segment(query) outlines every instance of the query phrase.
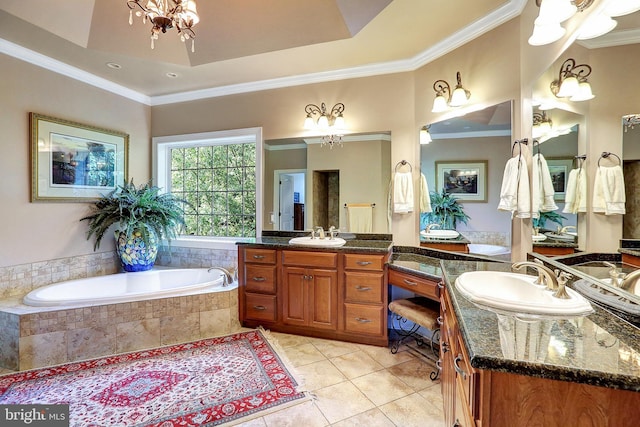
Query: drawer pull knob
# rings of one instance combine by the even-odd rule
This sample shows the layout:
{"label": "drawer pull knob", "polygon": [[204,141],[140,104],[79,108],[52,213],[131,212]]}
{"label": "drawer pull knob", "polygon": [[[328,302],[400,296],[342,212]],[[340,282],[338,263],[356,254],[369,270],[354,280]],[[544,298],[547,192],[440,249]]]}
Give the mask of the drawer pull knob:
{"label": "drawer pull knob", "polygon": [[462,427],[462,425],[457,418],[453,425],[453,427]]}
{"label": "drawer pull knob", "polygon": [[373,289],[370,287],[364,287],[360,285],[359,285],[355,287],[356,290],[361,291],[369,291]]}
{"label": "drawer pull knob", "polygon": [[410,286],[417,286],[418,284],[417,282],[406,279],[403,279],[404,283]]}
{"label": "drawer pull knob", "polygon": [[454,367],[456,372],[460,375],[461,375],[463,380],[466,380],[467,373],[460,367],[458,363],[462,360],[462,354],[459,354],[454,360]]}
{"label": "drawer pull knob", "polygon": [[442,369],[441,363],[442,365],[442,360],[440,359],[439,358],[436,362],[436,367],[441,373]]}
{"label": "drawer pull knob", "polygon": [[264,255],[253,255],[253,258],[256,259],[263,259],[265,258]]}
{"label": "drawer pull knob", "polygon": [[442,316],[438,316],[436,320],[438,324],[439,325],[443,325],[443,320]]}
{"label": "drawer pull knob", "polygon": [[253,277],[253,280],[257,282],[264,282],[266,279],[263,277]]}
{"label": "drawer pull knob", "polygon": [[266,310],[266,307],[261,305],[257,305],[252,307],[254,308],[254,309],[262,311]]}
{"label": "drawer pull knob", "polygon": [[440,281],[437,285],[439,289],[444,289],[444,282]]}
{"label": "drawer pull knob", "polygon": [[373,262],[365,261],[357,261],[356,264],[363,266],[371,265],[372,263]]}
{"label": "drawer pull knob", "polygon": [[372,322],[372,320],[364,318],[356,318],[355,320],[360,323],[368,323]]}
{"label": "drawer pull knob", "polygon": [[303,279],[306,280],[311,280],[313,279],[313,275],[303,275]]}
{"label": "drawer pull knob", "polygon": [[449,351],[450,350],[450,346],[448,342],[443,342],[442,345],[442,350],[443,354]]}

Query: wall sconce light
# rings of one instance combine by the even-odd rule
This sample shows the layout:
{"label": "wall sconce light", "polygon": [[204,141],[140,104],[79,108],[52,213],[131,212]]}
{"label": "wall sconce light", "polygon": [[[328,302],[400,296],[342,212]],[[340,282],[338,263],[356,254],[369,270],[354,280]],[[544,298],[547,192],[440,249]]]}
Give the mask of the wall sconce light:
{"label": "wall sconce light", "polygon": [[428,144],[432,142],[432,138],[429,132],[430,126],[431,125],[425,125],[420,129],[419,136],[419,140],[421,145]]}
{"label": "wall sconce light", "polygon": [[[552,43],[560,39],[567,32],[560,24],[574,15],[578,11],[582,12],[593,4],[595,0],[536,0],[536,4],[540,9],[539,14],[534,23],[534,30],[528,41],[530,45],[538,46]],[[602,11],[586,20],[578,31],[577,39],[582,40],[593,38],[603,35],[615,28],[617,23],[612,17],[623,16],[640,10],[640,0],[610,0]]]}
{"label": "wall sconce light", "polygon": [[624,131],[627,132],[629,128],[634,129],[635,125],[640,125],[640,114],[630,114],[622,117],[622,122],[624,127]]}
{"label": "wall sconce light", "polygon": [[544,135],[549,133],[552,129],[553,124],[551,118],[547,117],[546,112],[542,110],[541,114],[537,112],[533,114],[533,123],[532,134],[533,138],[538,138]]}
{"label": "wall sconce light", "polygon": [[[345,108],[344,103],[338,103],[333,106],[330,111],[327,111],[325,103],[321,103],[319,107],[314,104],[309,104],[305,106],[305,112],[307,115],[304,124],[305,130],[316,130],[324,133],[322,145],[328,144],[331,149],[335,144],[342,146],[342,133],[346,127],[343,115]],[[314,119],[315,114],[319,116],[316,121]]]}
{"label": "wall sconce light", "polygon": [[443,80],[434,81],[433,88],[436,94],[433,104],[432,112],[436,113],[446,111],[450,107],[458,107],[467,103],[471,95],[470,91],[469,91],[462,86],[460,72],[457,72],[456,79],[457,77],[457,85],[452,93],[449,83]]}
{"label": "wall sconce light", "polygon": [[583,101],[591,99],[595,97],[592,92],[591,87],[587,80],[592,70],[590,66],[585,64],[576,64],[575,59],[569,58],[562,65],[560,70],[558,79],[553,81],[550,85],[551,92],[558,98],[568,98],[572,101]]}

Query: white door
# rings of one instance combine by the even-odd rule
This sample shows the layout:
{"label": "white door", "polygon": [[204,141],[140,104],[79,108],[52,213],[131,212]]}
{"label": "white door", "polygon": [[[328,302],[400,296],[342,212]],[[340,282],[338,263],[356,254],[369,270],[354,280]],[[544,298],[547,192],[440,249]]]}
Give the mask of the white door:
{"label": "white door", "polygon": [[294,230],[294,178],[290,175],[280,175],[279,194],[279,230]]}

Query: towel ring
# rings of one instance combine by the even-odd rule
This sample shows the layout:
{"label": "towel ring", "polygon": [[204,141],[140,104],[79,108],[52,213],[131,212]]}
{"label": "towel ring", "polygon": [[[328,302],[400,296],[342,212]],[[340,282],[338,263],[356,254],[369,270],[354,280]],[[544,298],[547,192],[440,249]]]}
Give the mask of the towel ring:
{"label": "towel ring", "polygon": [[587,156],[585,155],[577,155],[579,156],[574,156],[572,163],[572,169],[573,167],[574,169],[577,162],[578,169],[582,169],[583,163],[586,159]]}
{"label": "towel ring", "polygon": [[622,162],[621,158],[617,155],[613,153],[609,152],[603,152],[600,157],[598,161],[598,168],[600,165],[600,161],[604,158],[610,158],[608,157],[613,156],[618,160],[618,164],[622,166]]}
{"label": "towel ring", "polygon": [[410,170],[410,172],[412,172],[412,168],[411,164],[407,161],[405,160],[401,160],[401,161],[397,163],[394,170],[397,172],[399,167],[401,167],[407,165],[409,166]]}
{"label": "towel ring", "polygon": [[[511,155],[513,158],[515,146],[518,144],[521,144],[528,145],[528,139],[526,138],[523,139],[514,141],[511,151]],[[522,151],[520,147],[520,154],[522,154]],[[519,145],[518,145],[519,147],[521,146]]]}

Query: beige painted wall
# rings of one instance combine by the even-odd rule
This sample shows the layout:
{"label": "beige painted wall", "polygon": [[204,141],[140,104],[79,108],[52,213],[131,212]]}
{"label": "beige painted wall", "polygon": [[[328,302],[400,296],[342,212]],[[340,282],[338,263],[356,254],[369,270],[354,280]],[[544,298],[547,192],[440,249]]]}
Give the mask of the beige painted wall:
{"label": "beige painted wall", "polygon": [[[93,246],[83,238],[86,228],[76,220],[86,212],[87,205],[58,203],[29,203],[30,176],[29,167],[28,112],[32,111],[103,127],[126,131],[131,135],[130,174],[139,183],[150,177],[150,135],[158,136],[262,126],[264,139],[304,136],[301,125],[305,104],[343,102],[346,106],[345,116],[350,130],[354,132],[390,131],[393,137],[390,166],[404,159],[413,164],[416,183],[418,178],[419,158],[418,130],[424,124],[442,120],[447,115],[430,113],[434,92],[431,85],[438,79],[454,82],[456,71],[461,71],[464,85],[472,91],[472,103],[490,105],[514,99],[514,139],[531,134],[531,99],[534,83],[573,41],[573,30],[592,10],[572,18],[566,38],[548,46],[534,47],[526,45],[537,11],[534,2],[528,2],[522,15],[416,71],[285,88],[154,107],[150,108],[6,56],[0,56],[3,78],[0,83],[3,101],[0,105],[0,120],[4,133],[2,143],[5,155],[0,158],[0,165],[5,183],[2,187],[3,200],[8,208],[2,211],[3,239],[0,249],[0,265],[11,265],[91,252]],[[625,46],[601,52],[597,50],[590,52],[590,60],[595,72],[590,80],[599,97],[591,102],[588,139],[590,159],[596,159],[602,151],[621,151],[620,115],[638,110],[638,91],[628,91],[624,86],[636,76],[638,54]],[[620,219],[590,216],[586,225],[590,230],[587,247],[616,250],[615,238],[606,248],[595,244],[604,235],[621,235]],[[397,245],[418,245],[418,214],[412,215],[393,215],[392,230]],[[512,230],[515,257],[523,257],[530,248],[530,221],[515,221]],[[101,249],[107,250],[111,247],[106,242]]]}
{"label": "beige painted wall", "polygon": [[[93,252],[93,243],[85,240],[86,224],[77,221],[89,211],[86,203],[30,203],[31,174],[30,169],[29,111],[82,123],[126,132],[130,134],[129,172],[136,182],[144,182],[150,178],[150,108],[96,88],[5,55],[0,55],[0,67],[2,74],[0,81],[0,126],[2,130],[0,165],[2,183],[0,187],[2,235],[0,246],[0,267],[86,254]],[[111,241],[102,243],[100,250],[107,250],[114,247]]]}

